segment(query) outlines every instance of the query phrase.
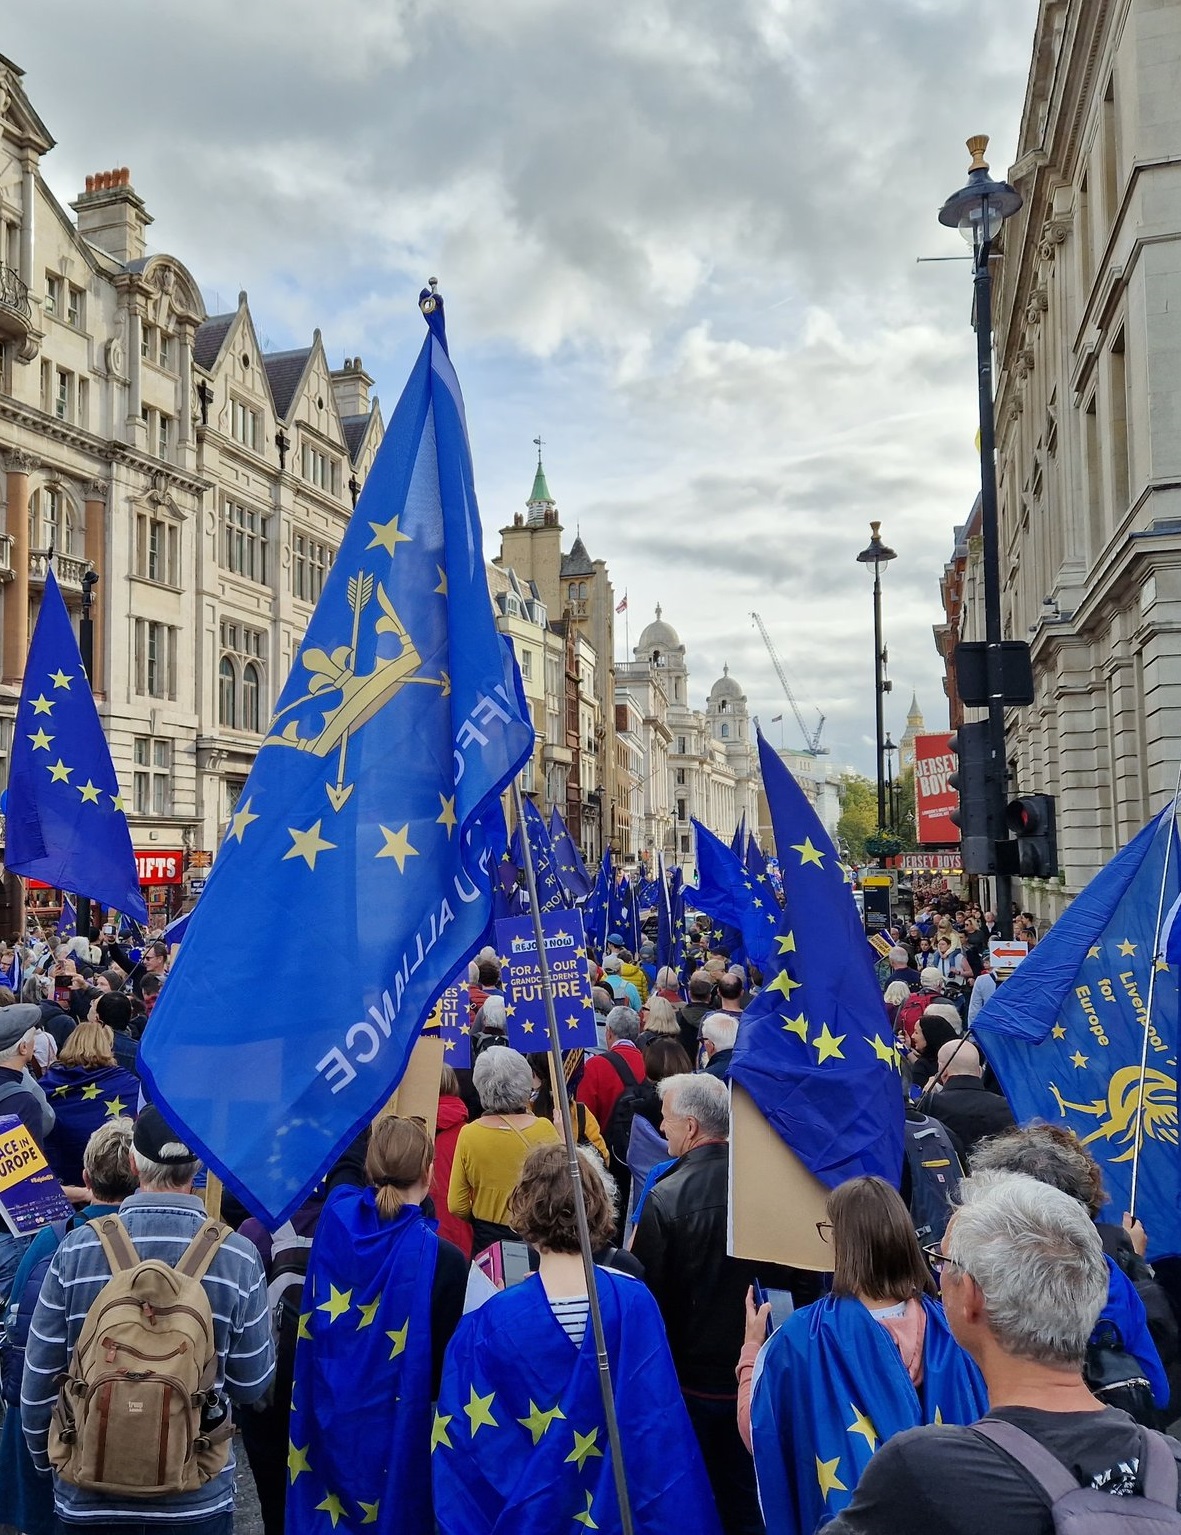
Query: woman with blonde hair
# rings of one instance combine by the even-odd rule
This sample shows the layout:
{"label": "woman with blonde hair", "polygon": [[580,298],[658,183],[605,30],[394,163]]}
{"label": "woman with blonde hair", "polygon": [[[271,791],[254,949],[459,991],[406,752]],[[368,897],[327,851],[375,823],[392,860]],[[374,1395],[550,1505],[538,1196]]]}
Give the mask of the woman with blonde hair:
{"label": "woman with blonde hair", "polygon": [[136,1113],[139,1097],[139,1080],[116,1061],[112,1029],[96,1021],[77,1024],[41,1080],[41,1087],[56,1116],[54,1127],[45,1140],[45,1156],[61,1184],[76,1188],[82,1186],[83,1154],[90,1136],[105,1120]]}
{"label": "woman with blonde hair", "polygon": [[386,1115],[372,1124],[365,1163],[366,1188],[340,1186],[329,1195],[318,1223],[305,1282],[292,1398],[286,1527],[301,1531],[319,1527],[324,1512],[339,1535],[372,1526],[377,1535],[434,1535],[430,1489],[431,1403],[437,1393],[444,1349],[462,1314],[468,1263],[454,1246],[439,1237],[420,1209],[429,1189],[435,1148],[421,1121]]}
{"label": "woman with blonde hair", "polygon": [[660,994],[651,996],[641,1010],[640,1016],[643,1027],[637,1041],[641,1049],[658,1037],[671,1037],[680,1040],[680,1029],[674,1005]]}

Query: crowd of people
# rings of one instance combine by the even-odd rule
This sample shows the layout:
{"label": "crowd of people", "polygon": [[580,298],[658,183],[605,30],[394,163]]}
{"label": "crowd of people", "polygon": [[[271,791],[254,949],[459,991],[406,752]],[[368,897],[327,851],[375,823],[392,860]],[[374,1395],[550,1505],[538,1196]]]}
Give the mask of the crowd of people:
{"label": "crowd of people", "polygon": [[[1055,1501],[1133,1496],[1177,1510],[1179,1446],[1156,1433],[1179,1412],[1175,1298],[1145,1260],[1147,1237],[1138,1222],[1104,1223],[1101,1170],[1073,1134],[1047,1125],[1017,1127],[970,1028],[997,988],[987,954],[993,914],[966,907],[924,910],[891,933],[879,976],[903,1067],[907,1144],[900,1189],[866,1176],[832,1189],[818,1235],[831,1246],[832,1276],[729,1255],[729,1064],[743,1013],[763,978],[720,948],[708,920],[690,932],[684,968],[658,967],[652,944],[631,951],[617,932],[590,961],[600,1047],[562,1058],[579,1158],[577,1187],[562,1136],[561,1088],[548,1056],[511,1049],[499,961],[486,949],[469,974],[471,1066],[442,1072],[435,1125],[382,1113],[285,1224],[269,1231],[229,1196],[207,1211],[199,1157],[141,1090],[135,1043],[168,967],[164,943],[133,957],[109,935],[17,956],[21,996],[0,993],[0,1113],[16,1114],[41,1147],[77,1213],[30,1238],[0,1237],[4,1424],[0,1438],[0,1522],[29,1535],[179,1529],[187,1535],[230,1535],[238,1452],[250,1462],[267,1535],[313,1531],[618,1531],[620,1464],[637,1535],[774,1535],[1050,1531]],[[611,1375],[614,1422],[604,1413],[595,1308]],[[594,1258],[592,1294],[578,1239],[582,1203]]]}

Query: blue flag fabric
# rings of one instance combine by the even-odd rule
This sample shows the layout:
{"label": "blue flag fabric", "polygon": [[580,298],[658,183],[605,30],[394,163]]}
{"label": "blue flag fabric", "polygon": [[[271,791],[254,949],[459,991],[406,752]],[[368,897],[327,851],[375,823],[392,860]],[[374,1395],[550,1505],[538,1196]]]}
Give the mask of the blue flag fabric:
{"label": "blue flag fabric", "polygon": [[639,931],[638,914],[631,885],[626,876],[622,876],[611,887],[609,894],[608,919],[608,933],[615,932],[623,938],[624,945],[635,957],[639,946]]}
{"label": "blue flag fabric", "polygon": [[740,858],[699,822],[693,820],[696,836],[698,885],[695,898],[696,904],[724,928],[731,927],[739,936],[738,953],[732,941],[728,946],[734,960],[744,955],[762,970],[767,967],[774,952],[774,937],[780,910],[769,893],[756,894],[754,882]]}
{"label": "blue flag fabric", "polygon": [[791,773],[759,734],[760,761],[782,869],[786,904],[778,922],[771,963],[776,971],[743,1014],[730,1070],[731,1079],[744,1087],[783,1140],[829,1188],[860,1174],[878,1175],[898,1187],[903,1151],[903,1095],[893,1037],[845,870],[828,835]]}
{"label": "blue flag fabric", "polygon": [[163,928],[161,935],[162,940],[171,947],[179,944],[187,931],[193,915],[192,910],[174,919]]}
{"label": "blue flag fabric", "polygon": [[[618,1535],[622,1528],[606,1431],[592,1328],[577,1351],[557,1322],[538,1276],[531,1276],[464,1318],[448,1347],[433,1435],[432,1469],[436,1515],[442,1535],[499,1535],[509,1532],[597,1531],[599,1535]],[[676,1378],[660,1314],[650,1291],[633,1280],[600,1268],[594,1271],[602,1310],[627,1479],[638,1528],[646,1535],[717,1535],[719,1528],[712,1494]]]}
{"label": "blue flag fabric", "polygon": [[731,841],[730,850],[737,859],[742,859],[746,843],[745,811],[743,812]]}
{"label": "blue flag fabric", "polygon": [[55,1063],[45,1073],[40,1086],[56,1116],[53,1127],[45,1139],[44,1148],[47,1160],[60,1182],[73,1186],[82,1185],[83,1153],[91,1134],[108,1119],[136,1115],[140,1089],[139,1080],[122,1066],[92,1067]]}
{"label": "blue flag fabric", "polygon": [[58,936],[75,936],[77,920],[76,909],[68,894],[63,894],[62,908],[57,926]]}
{"label": "blue flag fabric", "polygon": [[50,568],[27,657],[13,734],[6,803],[6,870],[117,908],[146,922],[148,914],[141,890],[122,795],[66,606]]}
{"label": "blue flag fabric", "polygon": [[609,845],[605,849],[592,891],[583,907],[584,929],[589,943],[593,945],[600,958],[604,952],[607,933],[611,930],[608,925],[613,878],[612,853]]}
{"label": "blue flag fabric", "polygon": [[1162,925],[1165,959],[1169,965],[1181,964],[1181,896],[1180,894],[1170,907]]}
{"label": "blue flag fabric", "polygon": [[[568,908],[571,904],[564,884],[559,876],[558,863],[545,821],[531,799],[523,798],[524,822],[528,836],[540,909],[544,913]],[[519,826],[514,838],[514,851],[519,845],[517,840],[520,830]],[[515,850],[514,857],[523,868],[523,860]]]}
{"label": "blue flag fabric", "polygon": [[549,832],[557,863],[558,875],[572,901],[580,902],[590,893],[593,884],[580,851],[576,845],[556,804],[552,809],[549,826]]}
{"label": "blue flag fabric", "polygon": [[[1181,889],[1181,861],[1171,804],[1100,871],[980,1012],[974,1026],[1019,1123],[1036,1117],[1074,1130],[1100,1165],[1110,1204],[1107,1218],[1117,1222],[1130,1205],[1132,1157],[1138,1139],[1140,1150],[1136,1212],[1150,1235],[1150,1258],[1181,1253],[1181,1159],[1178,1155],[1177,1083],[1178,987],[1157,944],[1156,926],[1167,850],[1172,843],[1164,900],[1167,908]],[[1148,1045],[1143,1096],[1140,1092],[1140,1063],[1147,1023]],[[1153,977],[1151,1019],[1146,1011]]]}
{"label": "blue flag fabric", "polygon": [[892,1336],[858,1299],[830,1296],[791,1315],[766,1344],[752,1398],[751,1423],[757,1475],[767,1535],[811,1535],[847,1505],[874,1451],[899,1432],[934,1422],[970,1425],[988,1410],[987,1393],[979,1369],[953,1338],[940,1306],[926,1296],[921,1300],[926,1314],[922,1382],[916,1391]]}
{"label": "blue flag fabric", "polygon": [[440,1239],[417,1205],[403,1207],[391,1222],[379,1217],[373,1189],[339,1188],[328,1197],[318,1224],[305,1283],[295,1361],[288,1463],[287,1528],[310,1535],[434,1535],[430,1492],[431,1380],[431,1295]]}
{"label": "blue flag fabric", "polygon": [[[657,853],[656,903],[657,917],[657,968],[668,966],[679,973],[684,957],[684,936],[683,925],[684,903],[683,886],[679,878],[671,879],[666,876],[662,851]],[[680,870],[673,870],[674,876],[679,876]]]}
{"label": "blue flag fabric", "polygon": [[[272,1226],[295,1210],[345,1145],[366,1125],[400,1079],[414,1041],[442,989],[479,948],[491,923],[493,876],[482,820],[499,815],[498,795],[532,751],[534,735],[514,662],[494,627],[460,388],[446,350],[440,307],[426,314],[430,331],[376,457],[140,1052],[151,1097],[243,1202]],[[315,988],[307,985],[308,941],[327,959]],[[265,972],[266,1004],[227,1008],[226,997],[255,998]]]}

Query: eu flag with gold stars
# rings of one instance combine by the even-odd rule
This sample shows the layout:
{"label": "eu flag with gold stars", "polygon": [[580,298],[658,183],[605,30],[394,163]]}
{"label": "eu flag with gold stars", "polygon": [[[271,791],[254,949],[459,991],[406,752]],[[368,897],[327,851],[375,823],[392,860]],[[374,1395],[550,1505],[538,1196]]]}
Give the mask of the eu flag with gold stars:
{"label": "eu flag with gold stars", "polygon": [[400,1081],[415,1039],[441,991],[480,948],[491,923],[494,856],[483,823],[499,816],[498,795],[533,751],[534,734],[515,665],[494,624],[460,388],[447,349],[440,299],[425,291],[421,303],[430,331],[379,449],[179,953],[140,1050],[151,1097],[246,1205],[273,1226],[291,1213]]}
{"label": "eu flag with gold stars", "polygon": [[[1156,931],[1162,904],[1167,908],[1181,889],[1181,855],[1171,804],[1122,849],[1092,880],[983,1008],[974,1026],[1019,1123],[1036,1118],[1074,1130],[1101,1168],[1109,1205],[1105,1218],[1117,1222],[1131,1206],[1132,1160],[1140,1147],[1136,1212],[1149,1234],[1149,1257],[1181,1253],[1181,1160],[1178,1153],[1177,1066],[1179,985],[1162,952],[1168,934]],[[1146,1046],[1142,1088],[1141,1061]]]}
{"label": "eu flag with gold stars", "polygon": [[146,922],[148,914],[141,890],[122,796],[66,606],[50,568],[28,655],[14,729],[6,804],[6,869],[92,899]]}
{"label": "eu flag with gold stars", "polygon": [[903,1149],[903,1094],[892,1033],[851,892],[849,874],[818,817],[785,765],[760,734],[758,740],[762,772],[782,873],[785,903],[772,945],[773,974],[743,1014],[730,1071],[786,1143],[821,1181],[831,1188],[857,1175],[878,1175],[898,1187]]}

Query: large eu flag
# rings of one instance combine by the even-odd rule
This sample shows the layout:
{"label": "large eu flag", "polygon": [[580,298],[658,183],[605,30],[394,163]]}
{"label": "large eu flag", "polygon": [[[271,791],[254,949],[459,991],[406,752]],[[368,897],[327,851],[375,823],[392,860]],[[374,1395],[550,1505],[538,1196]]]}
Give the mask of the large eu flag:
{"label": "large eu flag", "polygon": [[718,923],[733,930],[728,946],[735,951],[735,936],[749,960],[761,969],[766,967],[774,951],[774,937],[780,909],[768,890],[762,895],[756,894],[754,880],[743,864],[741,856],[731,850],[698,821],[692,820],[696,838],[698,884],[695,896],[696,904]]}
{"label": "large eu flag", "polygon": [[[481,821],[533,748],[533,732],[510,653],[493,626],[462,399],[447,349],[440,302],[424,293],[429,333],[389,426],[140,1051],[151,1097],[248,1206],[271,1224],[284,1220],[391,1093],[437,995],[479,948],[491,921],[493,871]],[[310,963],[319,984],[306,985]]]}
{"label": "large eu flag", "polygon": [[567,892],[575,903],[582,900],[591,892],[592,882],[580,851],[574,842],[568,827],[556,804],[552,810],[549,825],[549,834],[557,861],[558,874]]}
{"label": "large eu flag", "polygon": [[[1178,1153],[1177,1067],[1179,989],[1158,941],[1157,924],[1166,856],[1165,905],[1177,897],[1181,884],[1178,841],[1171,804],[1101,870],[981,1011],[974,1026],[1019,1123],[1036,1117],[1074,1130],[1100,1165],[1114,1221],[1130,1206],[1132,1159],[1140,1145],[1136,1212],[1150,1235],[1150,1258],[1181,1253],[1181,1160]],[[1147,1030],[1147,1055],[1142,1092],[1140,1064]]]}
{"label": "large eu flag", "polygon": [[584,928],[587,938],[599,956],[604,953],[606,938],[610,929],[608,925],[614,876],[611,847],[607,846],[604,850],[601,863],[592,890],[583,907]]}
{"label": "large eu flag", "polygon": [[90,898],[147,922],[148,913],[139,883],[123,799],[65,603],[50,568],[28,654],[14,728],[6,803],[6,869]]}
{"label": "large eu flag", "polygon": [[684,956],[684,894],[680,868],[674,868],[670,877],[666,873],[663,852],[658,851],[656,889],[657,931],[656,960],[658,968],[669,967],[679,972]]}
{"label": "large eu flag", "polygon": [[781,865],[786,904],[776,929],[771,962],[776,971],[742,1015],[730,1076],[744,1087],[784,1141],[822,1182],[832,1188],[858,1174],[879,1175],[897,1187],[901,1170],[904,1116],[903,1095],[893,1037],[849,885],[850,875],[818,817],[782,761],[759,734],[760,761]]}
{"label": "large eu flag", "polygon": [[[559,876],[558,860],[545,822],[531,799],[523,798],[524,829],[528,837],[539,904],[543,913],[568,908],[570,903],[565,885]],[[520,850],[520,840],[522,829],[519,825],[514,835],[511,853],[512,861],[523,867],[524,860]]]}

